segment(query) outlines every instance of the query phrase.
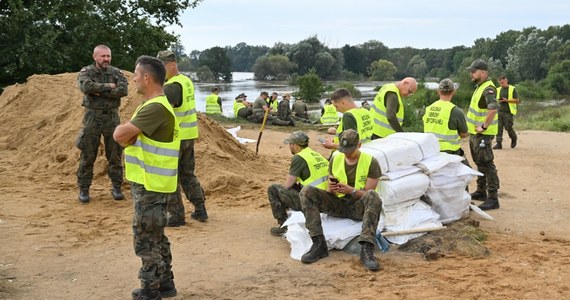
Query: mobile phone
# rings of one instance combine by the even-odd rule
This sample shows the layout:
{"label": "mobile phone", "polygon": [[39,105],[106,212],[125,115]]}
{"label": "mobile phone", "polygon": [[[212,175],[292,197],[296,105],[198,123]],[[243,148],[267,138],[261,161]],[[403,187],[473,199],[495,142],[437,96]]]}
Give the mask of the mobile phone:
{"label": "mobile phone", "polygon": [[339,180],[337,178],[331,177],[330,176],[329,180],[334,183],[339,183]]}
{"label": "mobile phone", "polygon": [[324,138],[320,137],[318,139],[321,143],[325,143],[326,141]]}

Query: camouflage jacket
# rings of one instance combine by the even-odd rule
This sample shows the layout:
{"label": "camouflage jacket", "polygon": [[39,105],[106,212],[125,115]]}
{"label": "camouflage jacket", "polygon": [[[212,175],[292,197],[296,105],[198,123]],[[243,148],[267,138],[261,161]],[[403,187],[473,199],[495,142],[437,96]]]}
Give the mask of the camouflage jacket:
{"label": "camouflage jacket", "polygon": [[[126,96],[128,92],[128,82],[122,71],[120,69],[110,66],[106,69],[101,69],[92,64],[81,69],[79,73],[77,82],[79,88],[84,95],[82,106],[93,109],[105,110],[118,108],[120,104],[120,98]],[[108,83],[115,83],[116,87],[112,89]]]}

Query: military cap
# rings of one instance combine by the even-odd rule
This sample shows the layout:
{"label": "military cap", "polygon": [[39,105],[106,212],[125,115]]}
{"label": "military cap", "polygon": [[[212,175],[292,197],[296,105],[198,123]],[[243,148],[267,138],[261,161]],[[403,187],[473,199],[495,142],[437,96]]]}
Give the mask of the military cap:
{"label": "military cap", "polygon": [[448,78],[444,78],[439,84],[438,90],[442,91],[443,92],[451,92],[455,90],[455,86],[454,82],[450,79]]}
{"label": "military cap", "polygon": [[157,55],[157,58],[164,62],[176,62],[176,57],[175,53],[169,50],[165,50],[163,51],[159,51]]}
{"label": "military cap", "polygon": [[470,66],[466,68],[467,71],[472,72],[476,71],[477,70],[483,70],[487,71],[488,70],[488,66],[487,62],[482,59],[476,59]]}
{"label": "military cap", "polygon": [[307,134],[301,131],[297,131],[292,133],[290,137],[284,140],[284,144],[294,144],[303,146],[307,146],[309,142],[309,138]]}
{"label": "military cap", "polygon": [[339,146],[337,150],[340,152],[345,153],[350,153],[354,151],[358,146],[360,142],[359,134],[354,130],[352,129],[347,129],[340,134],[339,139]]}

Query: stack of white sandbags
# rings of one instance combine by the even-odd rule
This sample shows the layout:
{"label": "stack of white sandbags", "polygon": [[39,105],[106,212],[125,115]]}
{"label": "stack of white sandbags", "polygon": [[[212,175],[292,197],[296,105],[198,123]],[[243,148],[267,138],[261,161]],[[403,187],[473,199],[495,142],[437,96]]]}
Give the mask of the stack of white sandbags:
{"label": "stack of white sandbags", "polygon": [[444,225],[458,220],[468,215],[471,196],[466,192],[466,187],[470,181],[477,176],[482,176],[483,174],[468,167],[461,163],[464,157],[442,153],[439,155],[423,161],[417,164],[430,178],[430,185],[426,193],[426,199],[431,205],[432,209],[440,215],[440,220]]}

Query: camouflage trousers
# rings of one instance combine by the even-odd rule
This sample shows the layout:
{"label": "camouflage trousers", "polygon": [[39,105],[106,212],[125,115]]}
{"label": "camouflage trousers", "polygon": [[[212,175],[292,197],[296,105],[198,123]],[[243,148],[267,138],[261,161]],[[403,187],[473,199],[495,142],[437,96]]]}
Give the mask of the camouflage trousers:
{"label": "camouflage trousers", "polygon": [[182,189],[185,194],[187,199],[195,206],[204,206],[205,198],[200,182],[195,174],[195,166],[194,139],[181,141],[178,174],[178,178],[179,184],[176,192],[169,195],[168,198],[168,221],[171,222],[184,221],[185,217],[185,210],[180,189]]}
{"label": "camouflage trousers", "polygon": [[517,135],[514,129],[513,130],[514,119],[514,115],[509,112],[507,112],[499,111],[498,120],[498,132],[496,138],[497,143],[502,143],[503,139],[503,130],[504,128],[507,132],[511,140],[517,140]]}
{"label": "camouflage trousers", "polygon": [[[492,148],[492,144],[493,136],[477,134],[470,136],[469,144],[472,158],[477,167],[478,171],[485,175],[477,178],[477,191],[482,192],[490,191],[491,192],[496,192],[500,187],[499,177],[498,176],[496,167],[494,163],[494,156]],[[482,141],[484,141],[484,147],[480,147]]]}
{"label": "camouflage trousers", "polygon": [[238,117],[240,118],[247,119],[253,112],[251,107],[243,107],[245,108],[241,108],[238,112]]}
{"label": "camouflage trousers", "polygon": [[123,179],[123,170],[121,158],[123,148],[113,140],[113,134],[115,127],[120,124],[120,119],[117,110],[107,110],[103,111],[90,109],[86,109],[83,120],[83,126],[76,140],[76,145],[81,151],[77,173],[77,182],[80,188],[87,189],[90,187],[93,177],[93,167],[98,154],[101,134],[103,136],[105,151],[105,155],[108,162],[108,175],[111,180],[113,186],[121,186]]}
{"label": "camouflage trousers", "polygon": [[361,242],[375,243],[375,236],[378,225],[380,214],[382,210],[382,201],[378,194],[372,190],[366,191],[362,197],[355,200],[349,196],[341,198],[332,193],[310,186],[305,186],[300,193],[301,205],[306,221],[306,226],[309,231],[311,237],[323,234],[320,213],[325,213],[332,217],[343,218],[348,218],[357,221],[363,221],[362,230],[358,241]]}
{"label": "camouflage trousers", "polygon": [[[291,124],[289,123],[291,122],[282,120],[273,115],[269,114],[267,118],[266,124],[268,125],[287,126]],[[261,112],[257,112],[246,118],[251,122],[258,123],[263,123],[264,113]]]}
{"label": "camouflage trousers", "polygon": [[268,187],[268,197],[271,207],[274,218],[277,219],[280,225],[287,219],[287,214],[286,210],[290,209],[298,211],[301,211],[301,205],[300,200],[299,191],[293,189],[289,189],[282,185],[278,184],[273,184]]}
{"label": "camouflage trousers", "polygon": [[133,229],[135,254],[142,259],[142,266],[139,271],[139,277],[142,288],[157,289],[161,281],[164,281],[172,278],[171,267],[172,257],[170,249],[170,243],[165,234],[164,229],[166,225],[166,216],[167,194],[147,191],[143,185],[131,182],[131,191],[134,204],[134,213],[132,225]]}

